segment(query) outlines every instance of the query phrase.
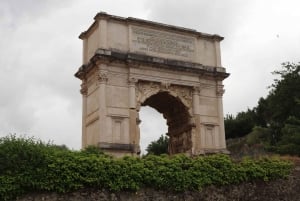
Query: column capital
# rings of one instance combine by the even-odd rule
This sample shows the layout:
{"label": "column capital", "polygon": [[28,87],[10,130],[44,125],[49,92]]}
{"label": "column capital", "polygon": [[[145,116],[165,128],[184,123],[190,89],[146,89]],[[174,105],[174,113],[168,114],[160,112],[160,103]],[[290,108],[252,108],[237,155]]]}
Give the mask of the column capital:
{"label": "column capital", "polygon": [[195,95],[200,95],[201,87],[199,86],[193,86],[193,92],[191,92]]}
{"label": "column capital", "polygon": [[128,82],[130,86],[134,86],[138,81],[138,79],[134,77],[129,77]]}
{"label": "column capital", "polygon": [[97,79],[98,83],[106,83],[108,80],[107,72],[105,71],[99,71],[97,75]]}
{"label": "column capital", "polygon": [[217,96],[223,96],[223,95],[225,92],[224,85],[217,85],[216,92]]}

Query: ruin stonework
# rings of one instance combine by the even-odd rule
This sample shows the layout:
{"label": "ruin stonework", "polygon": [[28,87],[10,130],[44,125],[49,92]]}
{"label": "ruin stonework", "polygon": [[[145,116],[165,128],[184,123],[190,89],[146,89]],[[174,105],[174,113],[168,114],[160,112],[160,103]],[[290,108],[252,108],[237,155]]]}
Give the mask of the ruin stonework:
{"label": "ruin stonework", "polygon": [[80,93],[82,94],[82,147],[96,145],[106,152],[117,156],[140,154],[139,141],[140,143],[139,116],[140,107],[147,105],[156,109],[167,120],[169,141],[169,154],[184,153],[191,155],[226,152],[222,98],[224,91],[222,81],[229,75],[221,65],[220,46],[221,36],[206,34],[189,29],[133,18],[124,18],[100,12],[96,15],[93,24],[78,37],[83,40],[83,64],[74,75],[82,81]]}

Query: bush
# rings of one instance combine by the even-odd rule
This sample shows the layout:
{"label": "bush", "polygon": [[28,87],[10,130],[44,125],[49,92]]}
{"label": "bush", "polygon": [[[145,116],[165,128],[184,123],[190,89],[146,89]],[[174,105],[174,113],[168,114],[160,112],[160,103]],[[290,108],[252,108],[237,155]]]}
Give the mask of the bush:
{"label": "bush", "polygon": [[296,155],[300,156],[300,118],[298,118],[291,116],[287,121],[287,122],[281,131],[282,133],[282,138],[275,148],[275,150],[277,153],[284,154]]}
{"label": "bush", "polygon": [[191,158],[184,155],[175,155],[170,157],[166,155],[157,156],[151,155],[142,158],[128,157],[124,157],[120,159],[115,159],[99,152],[93,148],[85,151],[71,151],[67,149],[62,149],[50,144],[46,144],[31,138],[16,138],[14,135],[0,139],[0,160],[1,164],[0,179],[0,200],[7,200],[14,199],[19,195],[30,192],[37,191],[51,191],[63,193],[86,187],[103,188],[114,191],[128,190],[135,191],[143,187],[176,191],[193,190],[198,190],[208,185],[219,185],[234,184],[245,181],[250,181],[254,179],[268,180],[278,178],[286,177],[291,171],[291,163],[275,159],[268,158],[259,160],[247,159],[239,163],[233,162],[229,156],[225,155],[218,155],[202,156]]}
{"label": "bush", "polygon": [[246,138],[246,142],[248,145],[263,144],[268,145],[271,137],[271,130],[268,128],[258,127],[254,127],[252,132],[247,135]]}

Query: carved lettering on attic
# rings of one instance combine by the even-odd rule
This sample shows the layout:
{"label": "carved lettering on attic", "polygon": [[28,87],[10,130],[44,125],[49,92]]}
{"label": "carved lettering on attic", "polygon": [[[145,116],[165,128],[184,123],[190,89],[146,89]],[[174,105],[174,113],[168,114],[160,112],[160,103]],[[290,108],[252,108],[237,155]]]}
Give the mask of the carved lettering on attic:
{"label": "carved lettering on attic", "polygon": [[131,42],[133,51],[149,53],[167,54],[177,56],[184,58],[193,59],[195,56],[195,52],[196,47],[195,42],[195,38],[193,37],[168,32],[164,31],[160,31],[152,29],[133,26],[131,27],[132,34],[132,38]]}

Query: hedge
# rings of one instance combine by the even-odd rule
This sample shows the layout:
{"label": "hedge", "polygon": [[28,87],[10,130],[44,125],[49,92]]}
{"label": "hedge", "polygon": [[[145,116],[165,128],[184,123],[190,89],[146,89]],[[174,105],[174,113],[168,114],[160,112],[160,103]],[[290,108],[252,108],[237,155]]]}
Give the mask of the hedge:
{"label": "hedge", "polygon": [[150,155],[141,158],[133,157],[124,157],[120,159],[113,158],[102,153],[92,148],[82,151],[73,151],[47,143],[42,142],[33,138],[18,138],[15,136],[11,135],[0,139],[0,200],[9,200],[14,199],[18,196],[27,193],[37,191],[47,191],[63,193],[73,191],[82,188],[90,187],[97,188],[104,188],[113,191],[120,191],[124,190],[135,191],[144,187],[175,191],[179,191],[189,190],[196,191],[208,185],[218,185],[235,184],[246,181],[261,180],[267,181],[273,179],[286,177],[290,174],[292,166],[290,162],[274,158],[263,158],[258,160],[250,159],[245,159],[240,162],[233,162],[228,155],[216,155],[202,156],[191,158],[184,155],[178,155],[170,156],[164,155],[158,156]]}

